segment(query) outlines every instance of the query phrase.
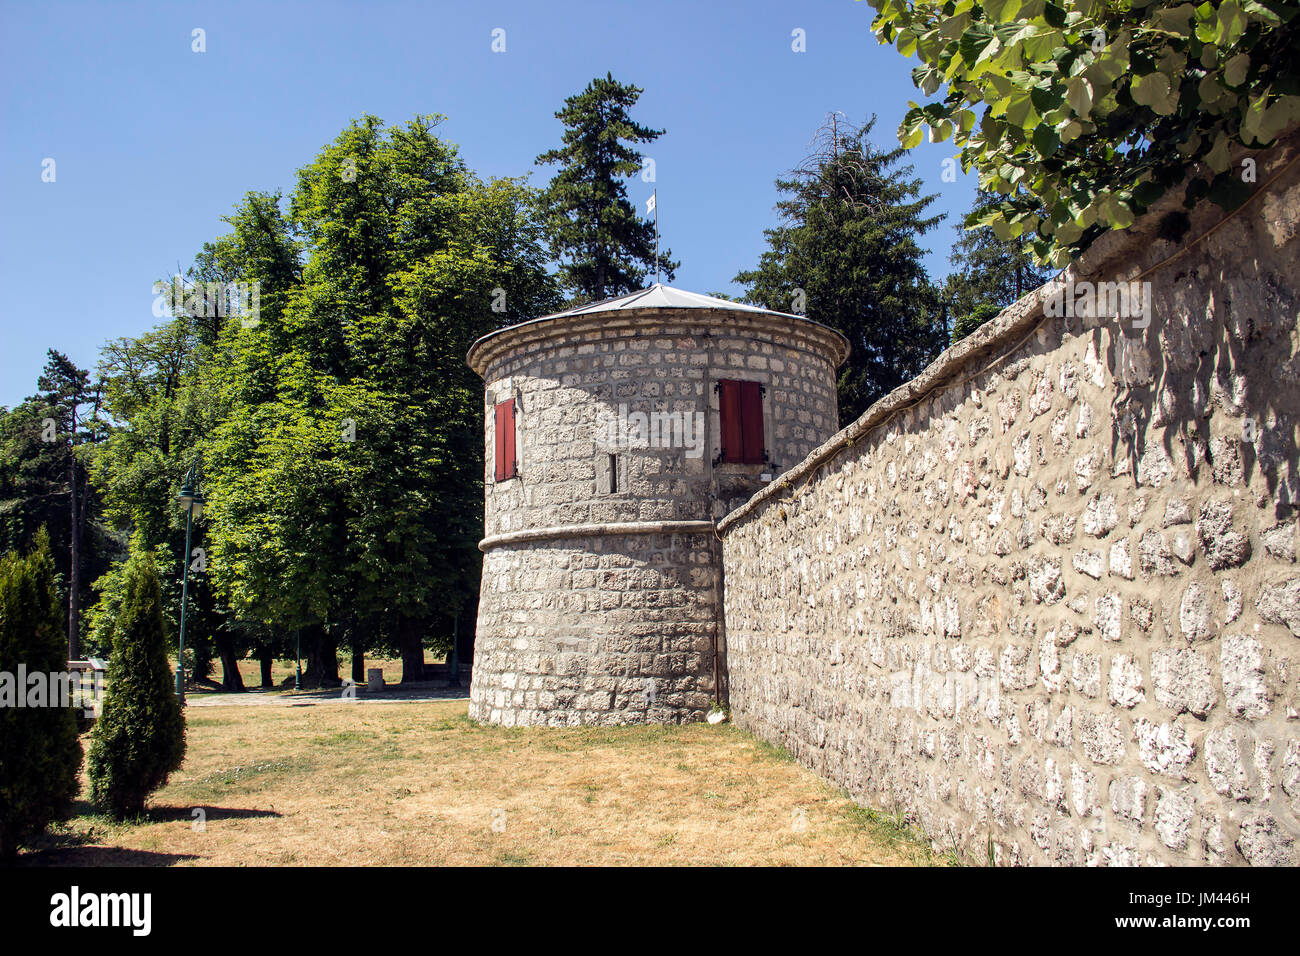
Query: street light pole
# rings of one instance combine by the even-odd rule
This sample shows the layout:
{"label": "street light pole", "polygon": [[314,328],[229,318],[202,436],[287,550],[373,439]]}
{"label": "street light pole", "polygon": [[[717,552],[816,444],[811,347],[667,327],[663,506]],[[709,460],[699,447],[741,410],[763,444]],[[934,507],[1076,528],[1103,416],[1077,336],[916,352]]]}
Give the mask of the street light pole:
{"label": "street light pole", "polygon": [[459,615],[459,610],[454,617],[453,630],[453,639],[448,657],[448,663],[449,687],[459,687],[458,631]]}
{"label": "street light pole", "polygon": [[178,645],[178,661],[176,673],[176,694],[181,705],[185,706],[184,677],[184,661],[183,657],[185,638],[188,589],[188,573],[190,565],[193,519],[202,513],[205,500],[197,488],[198,482],[197,465],[190,468],[180,492],[177,496],[177,500],[186,510],[186,540],[183,558],[183,577],[182,600]]}
{"label": "street light pole", "polygon": [[301,649],[300,626],[296,630],[296,667],[294,688],[296,692],[301,690],[301,679],[302,675],[301,662]]}

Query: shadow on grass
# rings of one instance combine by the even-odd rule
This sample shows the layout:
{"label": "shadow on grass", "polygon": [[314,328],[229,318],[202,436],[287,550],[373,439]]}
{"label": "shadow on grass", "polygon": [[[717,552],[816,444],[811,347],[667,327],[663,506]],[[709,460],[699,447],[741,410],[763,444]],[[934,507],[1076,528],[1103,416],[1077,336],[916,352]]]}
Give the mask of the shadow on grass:
{"label": "shadow on grass", "polygon": [[204,821],[281,817],[275,810],[209,806],[159,806],[150,808],[138,817],[121,821],[112,821],[98,814],[95,808],[83,799],[77,799],[72,820],[94,821],[85,831],[67,826],[59,827],[35,840],[18,858],[16,866],[54,867],[60,866],[125,867],[170,866],[180,862],[203,859],[197,854],[159,852],[100,844],[104,841],[113,841],[116,827],[194,820],[194,809],[202,809]]}
{"label": "shadow on grass", "polygon": [[160,867],[171,866],[183,861],[200,860],[197,854],[176,854],[126,848],[85,845],[69,845],[31,851],[19,855],[16,866],[51,867]]}
{"label": "shadow on grass", "polygon": [[155,823],[182,820],[190,821],[194,819],[194,810],[201,809],[204,813],[204,820],[209,821],[273,817],[277,818],[281,816],[278,811],[247,808],[230,808],[210,806],[199,803],[189,806],[162,806],[149,809],[141,818],[141,822]]}

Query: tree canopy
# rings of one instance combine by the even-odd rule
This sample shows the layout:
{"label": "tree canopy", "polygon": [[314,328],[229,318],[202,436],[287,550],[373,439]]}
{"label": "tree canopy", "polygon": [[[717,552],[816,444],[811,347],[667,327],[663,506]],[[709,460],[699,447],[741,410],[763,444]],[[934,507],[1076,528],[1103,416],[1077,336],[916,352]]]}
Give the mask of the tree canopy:
{"label": "tree canopy", "polygon": [[[433,134],[441,117],[420,117],[391,130],[369,115],[355,122],[301,171],[286,220],[248,215],[226,247],[234,260],[253,248],[288,250],[290,229],[302,244],[302,267],[265,275],[271,288],[256,325],[229,322],[219,342],[211,376],[225,412],[205,447],[213,581],[239,617],[306,628],[324,648],[349,629],[389,638],[403,652],[404,680],[421,679],[425,632],[458,613],[477,589],[481,527],[481,385],[463,360],[471,341],[492,329],[558,307],[559,295],[547,272],[536,195],[517,179],[482,181],[468,169],[454,146]],[[284,256],[272,253],[261,260],[274,267]]]}
{"label": "tree canopy", "polygon": [[869,0],[877,12],[871,26],[878,39],[921,61],[911,76],[925,97],[942,96],[923,105],[913,102],[900,127],[899,140],[908,148],[918,145],[928,128],[932,142],[954,141],[965,169],[978,169],[981,188],[1003,198],[967,223],[991,225],[1001,239],[1027,235],[1040,262],[1061,266],[1107,230],[1126,228],[1193,168],[1198,171],[1183,197],[1189,207],[1205,196],[1228,209],[1237,206],[1251,193],[1252,171],[1232,162],[1233,147],[1260,148],[1300,118],[1300,10],[1292,0],[1206,0],[1200,4],[1131,0]]}
{"label": "tree canopy", "polygon": [[567,98],[564,107],[554,115],[564,123],[563,145],[537,156],[537,164],[561,166],[542,196],[552,253],[560,263],[561,284],[576,300],[594,301],[638,290],[657,264],[670,282],[680,264],[671,260],[671,250],[663,250],[656,261],[653,222],[641,219],[637,208],[629,201],[624,180],[642,171],[644,157],[633,145],[653,142],[665,132],[637,124],[628,114],[644,90],[623,84],[608,76],[593,79],[581,93]]}
{"label": "tree canopy", "polygon": [[946,325],[939,294],[924,270],[921,237],[936,226],[942,217],[925,215],[936,197],[920,195],[920,180],[911,178],[912,167],[899,164],[904,149],[879,150],[870,141],[875,118],[858,129],[836,121],[821,130],[815,151],[798,169],[775,184],[785,197],[776,204],[783,223],[766,231],[769,247],[755,269],[739,273],[734,280],[746,287],[746,301],[781,311],[806,311],[807,316],[847,335],[853,348],[839,378],[840,425],[854,421],[870,404],[920,371],[947,344]]}
{"label": "tree canopy", "polygon": [[[994,315],[1049,279],[1052,271],[1037,265],[1027,237],[999,238],[987,225],[969,229],[962,223],[956,227],[959,234],[952,249],[950,261],[955,268],[944,283],[943,293],[952,322],[951,342],[958,341]],[[997,195],[977,190],[970,216],[977,219],[999,201]]]}

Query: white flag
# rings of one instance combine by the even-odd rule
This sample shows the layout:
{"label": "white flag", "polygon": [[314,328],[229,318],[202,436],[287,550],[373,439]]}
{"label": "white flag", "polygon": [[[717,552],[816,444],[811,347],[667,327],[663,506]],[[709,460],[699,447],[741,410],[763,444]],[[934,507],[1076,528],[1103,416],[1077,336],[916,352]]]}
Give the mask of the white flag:
{"label": "white flag", "polygon": [[656,208],[656,201],[657,191],[651,194],[653,195],[647,200],[647,214],[655,210]]}

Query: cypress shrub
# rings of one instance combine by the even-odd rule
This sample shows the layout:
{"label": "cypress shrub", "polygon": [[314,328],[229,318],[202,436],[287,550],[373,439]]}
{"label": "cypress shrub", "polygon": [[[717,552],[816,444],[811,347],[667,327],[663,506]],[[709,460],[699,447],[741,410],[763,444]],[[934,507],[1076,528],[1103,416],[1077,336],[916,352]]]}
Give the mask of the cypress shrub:
{"label": "cypress shrub", "polygon": [[0,693],[0,841],[0,857],[12,862],[20,845],[43,832],[50,822],[68,817],[78,790],[78,775],[82,758],[74,708],[49,706],[17,707],[17,695],[26,696],[27,687],[17,686],[19,664],[25,665],[26,673],[56,674],[66,672],[66,639],[47,532],[39,530],[33,551],[25,558],[12,552],[0,559],[0,671],[10,686]]}
{"label": "cypress shrub", "polygon": [[112,625],[112,651],[106,676],[107,688],[101,716],[91,735],[88,766],[92,802],[117,819],[140,814],[150,793],[164,785],[170,774],[182,764],[185,748],[184,715],[175,694],[162,615],[160,587],[153,559],[146,551],[128,558],[122,603]]}

